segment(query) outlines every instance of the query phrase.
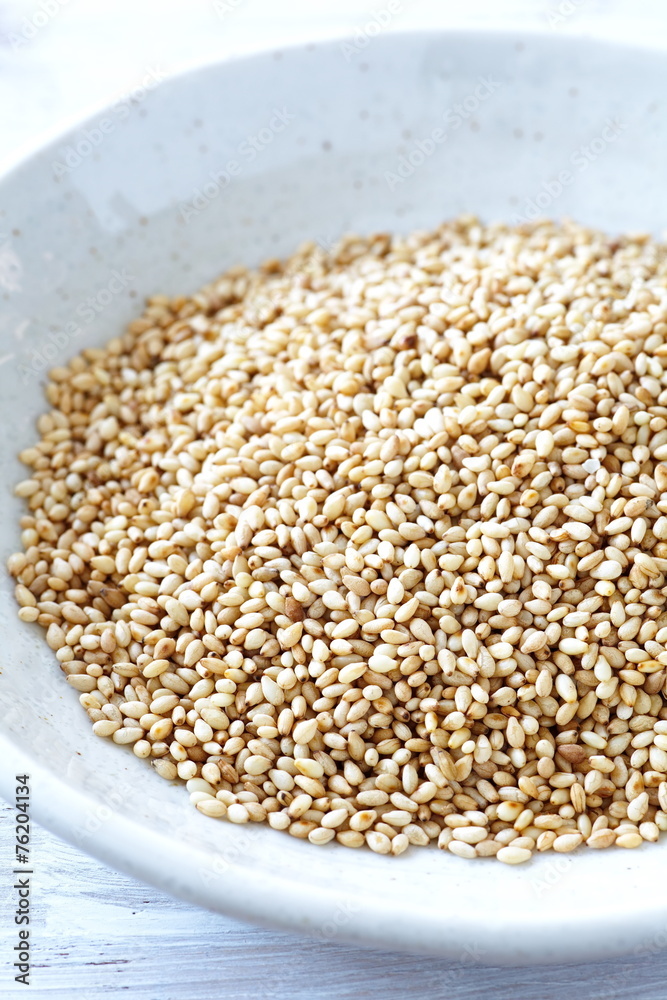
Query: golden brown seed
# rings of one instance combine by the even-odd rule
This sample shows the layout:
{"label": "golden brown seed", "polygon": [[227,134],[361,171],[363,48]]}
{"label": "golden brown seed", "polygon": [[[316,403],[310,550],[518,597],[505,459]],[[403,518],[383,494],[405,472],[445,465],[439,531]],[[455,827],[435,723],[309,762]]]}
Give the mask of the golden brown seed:
{"label": "golden brown seed", "polygon": [[291,596],[288,596],[285,601],[285,614],[294,622],[302,621],[306,615],[301,604]]}
{"label": "golden brown seed", "polygon": [[560,744],[558,747],[558,753],[562,755],[567,761],[574,765],[579,764],[585,760],[588,755],[584,747],[582,747],[576,744]]}
{"label": "golden brown seed", "polygon": [[37,421],[39,444],[20,453],[29,473],[15,489],[24,504],[20,551],[9,558],[21,620],[41,624],[54,658],[99,735],[129,746],[168,780],[183,779],[198,811],[237,823],[262,822],[315,845],[337,842],[393,855],[433,842],[461,858],[492,857],[514,864],[542,851],[652,843],[667,826],[667,724],[663,719],[667,649],[667,410],[665,298],[667,255],[650,238],[627,236],[615,241],[572,223],[533,222],[517,229],[462,217],[427,235],[347,237],[329,254],[312,245],[252,272],[236,267],[191,298],[155,296],[122,337],[51,372],[47,412]]}

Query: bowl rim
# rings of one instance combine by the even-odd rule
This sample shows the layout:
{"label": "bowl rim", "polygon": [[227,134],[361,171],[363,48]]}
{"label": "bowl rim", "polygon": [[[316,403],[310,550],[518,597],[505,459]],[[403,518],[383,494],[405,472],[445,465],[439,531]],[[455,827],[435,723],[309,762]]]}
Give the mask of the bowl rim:
{"label": "bowl rim", "polygon": [[[0,725],[0,795],[12,805],[16,774],[30,773],[33,784],[43,789],[31,802],[32,817],[46,829],[112,867],[187,902],[252,923],[314,936],[345,899],[333,884],[313,892],[306,880],[297,883],[276,873],[257,872],[231,861],[224,877],[224,896],[195,877],[210,857],[206,851],[186,845],[111,808],[111,815],[88,839],[85,849],[76,844],[73,831],[82,826],[99,803],[42,766],[39,758],[17,748]],[[384,909],[381,901],[359,899],[356,909],[336,931],[336,942],[434,955],[460,961],[473,940],[481,943],[485,958],[463,959],[487,965],[512,965],[577,963],[639,950],[656,928],[667,925],[667,900],[633,913],[631,925],[622,907],[608,906],[596,914],[595,927],[591,927],[590,914],[572,910],[567,923],[531,922],[515,913],[501,924],[494,913],[479,914],[475,924],[444,919],[434,935],[430,914],[410,913],[414,927]],[[665,52],[665,45],[653,37],[639,44],[575,33],[556,34],[548,30],[510,25],[486,27],[437,25],[388,30],[383,40],[405,38],[462,37],[490,40],[499,36],[518,41],[549,41],[555,48],[589,45],[615,52]],[[59,124],[43,131],[0,162],[0,186],[28,164],[74,136],[78,130],[92,125],[113,107],[113,101],[105,100],[61,120]],[[166,75],[153,91],[225,65],[350,41],[350,34],[313,29],[313,39],[277,46],[262,44],[201,61],[188,60]],[[521,955],[507,945],[513,937],[521,940]],[[178,866],[183,877],[174,885],[173,866]],[[490,865],[493,859],[481,859],[477,864]]]}

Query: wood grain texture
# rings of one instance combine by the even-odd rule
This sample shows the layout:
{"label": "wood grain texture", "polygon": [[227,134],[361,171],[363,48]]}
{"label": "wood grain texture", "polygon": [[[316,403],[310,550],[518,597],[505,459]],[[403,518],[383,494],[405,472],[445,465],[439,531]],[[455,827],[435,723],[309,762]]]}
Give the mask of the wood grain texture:
{"label": "wood grain texture", "polygon": [[13,981],[11,950],[15,931],[10,910],[13,858],[13,817],[9,806],[0,802],[0,997],[28,996],[42,1000],[107,1000],[132,996],[144,1000],[411,1000],[559,1000],[572,994],[579,1000],[663,1000],[667,995],[667,953],[587,965],[509,969],[450,962],[399,953],[356,949],[251,926],[188,905],[113,871],[40,828],[32,829],[33,888],[32,981],[29,990]]}

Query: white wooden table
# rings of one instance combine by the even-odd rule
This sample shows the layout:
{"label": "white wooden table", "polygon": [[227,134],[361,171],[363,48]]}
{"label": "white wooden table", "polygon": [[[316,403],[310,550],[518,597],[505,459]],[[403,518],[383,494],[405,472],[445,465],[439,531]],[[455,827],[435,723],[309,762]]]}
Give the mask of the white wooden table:
{"label": "white wooden table", "polygon": [[[25,996],[47,1000],[91,1000],[130,997],[142,1000],[426,1000],[563,1000],[571,995],[579,1000],[663,1000],[667,995],[667,954],[580,966],[536,967],[505,969],[451,963],[430,958],[336,946],[282,932],[253,927],[185,904],[113,871],[39,828],[32,835],[34,925],[32,929],[33,968],[30,988],[14,983],[6,965],[14,941],[5,898],[9,882],[3,873],[0,902],[0,997]],[[0,871],[10,871],[10,809],[3,804],[0,810]]]}
{"label": "white wooden table", "polygon": [[33,968],[30,988],[14,983],[6,965],[13,940],[6,899],[10,866],[10,809],[0,806],[0,915],[0,997],[27,997],[43,1000],[91,1000],[130,997],[142,1000],[426,1000],[563,1000],[571,995],[579,1000],[663,1000],[667,995],[667,954],[580,966],[536,967],[507,969],[455,964],[431,958],[350,948],[247,925],[185,904],[113,871],[41,829],[33,831],[31,856],[34,866],[32,907],[35,920],[32,930]]}
{"label": "white wooden table", "polygon": [[[30,988],[14,983],[11,965],[15,930],[11,910],[10,809],[0,803],[0,997],[29,996],[45,1000],[137,997],[143,1000],[381,1000],[480,1000],[559,1000],[570,995],[582,1000],[663,1000],[667,997],[667,952],[584,966],[511,969],[485,968],[393,953],[357,950],[254,927],[187,905],[111,870],[39,828],[32,829],[32,853],[35,863],[33,907],[33,974]],[[32,35],[29,27],[41,5],[39,0],[5,0],[0,3],[0,158],[10,156],[45,130],[127,92],[151,69],[169,72],[182,65],[254,46],[261,38],[279,44],[328,32],[347,33],[385,5],[379,0],[207,0],[49,0],[59,9]],[[667,11],[662,0],[606,0],[602,19],[600,0],[468,0],[463,4],[449,0],[404,0],[396,27],[417,26],[435,18],[450,25],[471,24],[544,28],[551,11],[552,30],[634,40],[667,38]]]}

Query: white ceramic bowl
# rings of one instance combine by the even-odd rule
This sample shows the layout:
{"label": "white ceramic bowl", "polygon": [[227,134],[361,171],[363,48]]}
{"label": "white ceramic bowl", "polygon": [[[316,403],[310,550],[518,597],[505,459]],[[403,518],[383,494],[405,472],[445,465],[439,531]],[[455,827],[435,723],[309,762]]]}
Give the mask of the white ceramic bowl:
{"label": "white ceramic bowl", "polygon": [[[498,33],[369,34],[364,45],[331,42],[240,59],[191,71],[140,95],[129,109],[117,105],[34,153],[0,179],[0,379],[3,558],[18,547],[20,507],[10,488],[23,474],[14,454],[34,440],[34,418],[44,410],[43,371],[87,346],[102,343],[119,332],[150,293],[192,291],[232,263],[255,264],[268,255],[285,254],[307,237],[327,244],[342,232],[430,227],[462,211],[490,219],[563,214],[612,230],[661,230],[666,223],[664,196],[667,120],[659,107],[664,92],[664,54],[547,35],[520,38]],[[34,819],[118,868],[208,908],[320,936],[489,963],[574,961],[665,945],[667,843],[635,850],[540,856],[518,869],[483,860],[471,863],[432,849],[413,849],[397,860],[331,845],[320,849],[264,827],[239,827],[205,818],[189,805],[184,787],[168,785],[129,752],[96,737],[37,628],[18,623],[7,575],[2,581],[1,790],[11,800],[15,774],[31,773]]]}

